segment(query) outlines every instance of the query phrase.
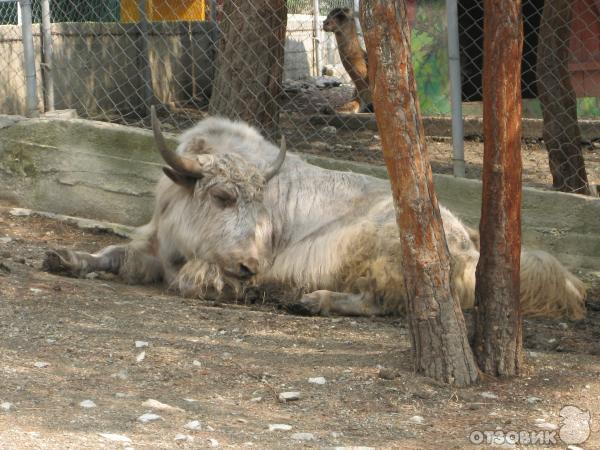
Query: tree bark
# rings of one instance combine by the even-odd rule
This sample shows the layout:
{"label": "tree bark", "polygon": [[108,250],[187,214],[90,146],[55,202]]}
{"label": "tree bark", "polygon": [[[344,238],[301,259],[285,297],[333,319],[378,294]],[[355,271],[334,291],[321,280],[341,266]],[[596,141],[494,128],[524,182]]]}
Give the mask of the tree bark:
{"label": "tree bark", "polygon": [[568,0],[545,1],[540,27],[537,54],[537,90],[542,109],[544,125],[543,136],[548,152],[550,169],[553,179],[553,187],[562,191],[590,195],[590,190],[581,145],[581,134],[577,120],[576,96],[572,86],[568,64],[570,57],[569,43],[571,32],[572,2]]}
{"label": "tree bark", "polygon": [[448,250],[432,180],[432,175],[416,93],[416,85],[410,53],[410,34],[405,0],[362,0],[360,10],[361,20],[367,48],[370,86],[385,159],[390,179],[400,233],[402,257],[402,271],[406,285],[407,313],[414,353],[415,370],[437,380],[463,386],[474,383],[478,377],[478,371],[469,345],[463,316],[458,302],[453,296],[450,285],[450,263]]}
{"label": "tree bark", "polygon": [[479,367],[486,373],[493,376],[518,375],[522,364],[522,321],[520,309],[521,190],[521,173],[522,169],[521,150],[521,65],[523,38],[523,26],[520,0],[484,0],[484,62],[483,83],[484,143],[482,209],[480,225],[480,257],[476,272],[475,341],[474,350]]}
{"label": "tree bark", "polygon": [[278,101],[282,92],[282,86],[285,34],[287,21],[287,8],[285,0],[238,0],[225,2],[222,19],[220,23],[222,31],[216,63],[216,71],[208,113],[235,119],[244,120],[260,129],[267,137],[274,138],[278,135],[280,105]]}

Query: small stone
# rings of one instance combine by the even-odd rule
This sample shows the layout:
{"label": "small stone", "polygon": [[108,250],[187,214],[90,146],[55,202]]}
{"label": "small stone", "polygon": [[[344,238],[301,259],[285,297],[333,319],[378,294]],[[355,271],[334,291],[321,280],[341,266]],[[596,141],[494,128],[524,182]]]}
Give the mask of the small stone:
{"label": "small stone", "polygon": [[491,392],[483,392],[479,394],[482,397],[489,399],[498,399],[498,396],[495,394]]}
{"label": "small stone", "polygon": [[250,399],[250,402],[258,402],[262,401],[263,398],[261,397],[254,397]]}
{"label": "small stone", "polygon": [[50,364],[48,362],[38,361],[39,362],[35,362],[34,365],[37,368],[45,368],[49,366]]}
{"label": "small stone", "polygon": [[115,397],[119,398],[123,398],[127,397],[127,394],[119,392],[117,392],[116,394],[115,392]]}
{"label": "small stone", "polygon": [[85,278],[91,280],[97,279],[99,275],[97,272],[90,272],[85,275]]}
{"label": "small stone", "polygon": [[193,441],[193,437],[189,435],[185,434],[176,434],[174,438],[174,440],[179,442],[184,441],[190,442]]}
{"label": "small stone", "polygon": [[200,430],[202,426],[201,422],[197,420],[193,420],[188,422],[184,425],[185,430],[186,429],[191,430]]}
{"label": "small stone", "polygon": [[100,436],[104,438],[113,442],[119,442],[130,443],[131,439],[123,435],[116,434],[110,433],[99,433]]}
{"label": "small stone", "polygon": [[135,342],[135,347],[138,348],[148,347],[149,345],[149,343],[145,341],[137,340]]}
{"label": "small stone", "polygon": [[536,419],[536,426],[539,428],[546,430],[550,430],[550,431],[558,429],[558,427],[554,424],[546,422],[544,419]]}
{"label": "small stone", "polygon": [[202,363],[201,362],[197,360],[193,360],[192,365],[197,367],[201,367],[202,365]]}
{"label": "small stone", "polygon": [[530,396],[528,397],[527,398],[527,402],[531,404],[542,401],[542,399],[534,396]]}
{"label": "small stone", "polygon": [[137,420],[142,423],[147,423],[158,420],[162,419],[162,417],[156,414],[152,413],[146,413],[140,416],[139,416]]}
{"label": "small stone", "polygon": [[312,377],[308,379],[308,382],[313,384],[322,385],[326,384],[326,382],[327,382],[325,378],[321,376],[317,377]]}
{"label": "small stone", "polygon": [[14,208],[9,211],[9,215],[16,217],[26,217],[31,215],[32,211],[28,209],[18,208]]}
{"label": "small stone", "polygon": [[219,444],[217,440],[213,438],[209,438],[208,441],[210,445],[210,447],[215,448],[219,447]]}
{"label": "small stone", "polygon": [[180,408],[174,407],[170,405],[166,404],[154,399],[148,399],[142,403],[142,406],[153,409],[167,411],[184,411]]}
{"label": "small stone", "polygon": [[287,424],[269,424],[269,431],[288,431],[292,429],[292,426]]}
{"label": "small stone", "polygon": [[89,400],[84,400],[79,403],[79,405],[80,407],[89,409],[90,408],[94,408],[97,406],[93,401],[88,399]]}
{"label": "small stone", "polygon": [[567,450],[583,450],[582,448],[574,445],[569,445],[567,448]]}
{"label": "small stone", "polygon": [[413,423],[421,424],[424,423],[424,419],[425,420],[422,416],[416,415],[411,417],[407,420]]}
{"label": "small stone", "polygon": [[591,389],[591,385],[587,384],[583,387],[586,389]]}
{"label": "small stone", "polygon": [[15,406],[12,403],[8,402],[2,402],[4,403],[0,403],[0,409],[1,409],[8,412],[9,411]]}
{"label": "small stone", "polygon": [[145,359],[146,353],[145,351],[141,351],[136,357],[136,362],[140,363],[141,362]]}
{"label": "small stone", "polygon": [[29,291],[35,294],[38,294],[43,292],[43,290],[38,288],[30,288]]}
{"label": "small stone", "polygon": [[322,134],[330,135],[331,136],[335,136],[337,133],[337,128],[333,126],[329,125],[330,126],[326,126],[321,129]]}
{"label": "small stone", "polygon": [[561,322],[557,325],[563,330],[568,330],[568,324],[564,322]]}
{"label": "small stone", "polygon": [[298,432],[300,433],[295,433],[291,435],[291,439],[302,441],[310,441],[315,440],[315,436],[311,433],[303,432]]}
{"label": "small stone", "polygon": [[291,391],[289,392],[283,392],[279,394],[279,401],[281,402],[296,401],[300,399],[300,392],[295,391]]}

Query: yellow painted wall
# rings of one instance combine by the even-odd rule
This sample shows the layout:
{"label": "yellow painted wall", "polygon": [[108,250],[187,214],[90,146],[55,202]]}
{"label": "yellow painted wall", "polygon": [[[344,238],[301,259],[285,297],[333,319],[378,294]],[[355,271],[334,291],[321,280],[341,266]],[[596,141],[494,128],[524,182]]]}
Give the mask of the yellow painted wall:
{"label": "yellow painted wall", "polygon": [[[148,17],[150,21],[184,21],[205,20],[205,0],[146,0],[146,5]],[[138,8],[139,0],[121,0],[121,22],[135,22],[139,21],[139,13]]]}

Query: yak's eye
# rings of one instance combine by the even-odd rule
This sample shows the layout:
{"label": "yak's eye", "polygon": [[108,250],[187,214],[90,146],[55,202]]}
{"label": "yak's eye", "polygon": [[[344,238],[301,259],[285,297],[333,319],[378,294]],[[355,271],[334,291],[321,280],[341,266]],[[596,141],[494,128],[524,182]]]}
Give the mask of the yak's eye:
{"label": "yak's eye", "polygon": [[235,193],[231,190],[221,187],[214,187],[210,189],[210,193],[213,199],[217,202],[219,206],[228,207],[232,206],[236,203],[237,197]]}

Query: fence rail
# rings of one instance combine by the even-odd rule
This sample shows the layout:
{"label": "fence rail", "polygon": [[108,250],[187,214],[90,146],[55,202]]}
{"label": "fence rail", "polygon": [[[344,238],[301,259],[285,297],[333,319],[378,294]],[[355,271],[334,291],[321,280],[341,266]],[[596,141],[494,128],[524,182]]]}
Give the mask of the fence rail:
{"label": "fence rail", "polygon": [[[152,0],[144,12],[144,0],[114,0],[103,2],[88,0],[0,0],[0,59],[5,63],[0,72],[0,113],[34,115],[57,109],[75,109],[81,117],[145,127],[149,126],[148,112],[150,104],[162,104],[163,119],[173,131],[180,131],[208,114],[219,50],[220,30],[229,19],[223,12],[223,0]],[[274,99],[280,106],[281,128],[294,150],[381,164],[380,146],[371,115],[344,113],[354,97],[354,86],[342,63],[335,34],[321,29],[327,13],[336,7],[356,11],[358,0],[288,0],[281,93]],[[428,141],[434,171],[476,178],[480,176],[482,152],[480,133],[465,129],[466,141],[461,135],[462,115],[481,116],[481,86],[483,19],[482,0],[407,0],[412,28],[412,52],[422,114],[439,118]],[[550,150],[551,155],[562,152],[560,158],[549,161],[547,144],[552,140],[548,135],[529,133],[523,143],[524,182],[533,185],[558,188],[555,171],[569,172],[578,161],[571,151],[576,146],[585,162],[585,176],[590,187],[600,184],[600,125],[593,125],[600,120],[600,4],[599,0],[574,0],[569,8],[568,33],[557,45],[567,52],[565,66],[569,76],[556,82],[563,86],[565,79],[571,84],[572,102],[580,120],[587,120],[584,134],[569,134],[570,141]],[[546,108],[538,99],[539,73],[559,73],[557,67],[541,67],[537,60],[542,44],[551,42],[539,38],[545,8],[558,8],[563,1],[523,0],[525,43],[523,66],[524,115],[540,121]],[[573,111],[554,119],[567,127]],[[238,55],[232,66],[241,67],[248,55]],[[267,8],[268,1],[249,2],[257,8]],[[449,138],[451,129],[455,140],[454,152]],[[250,0],[235,0],[233,5],[241,5]],[[568,96],[562,102],[568,112]],[[266,30],[260,22],[255,29]],[[459,152],[464,146],[464,162]]]}

